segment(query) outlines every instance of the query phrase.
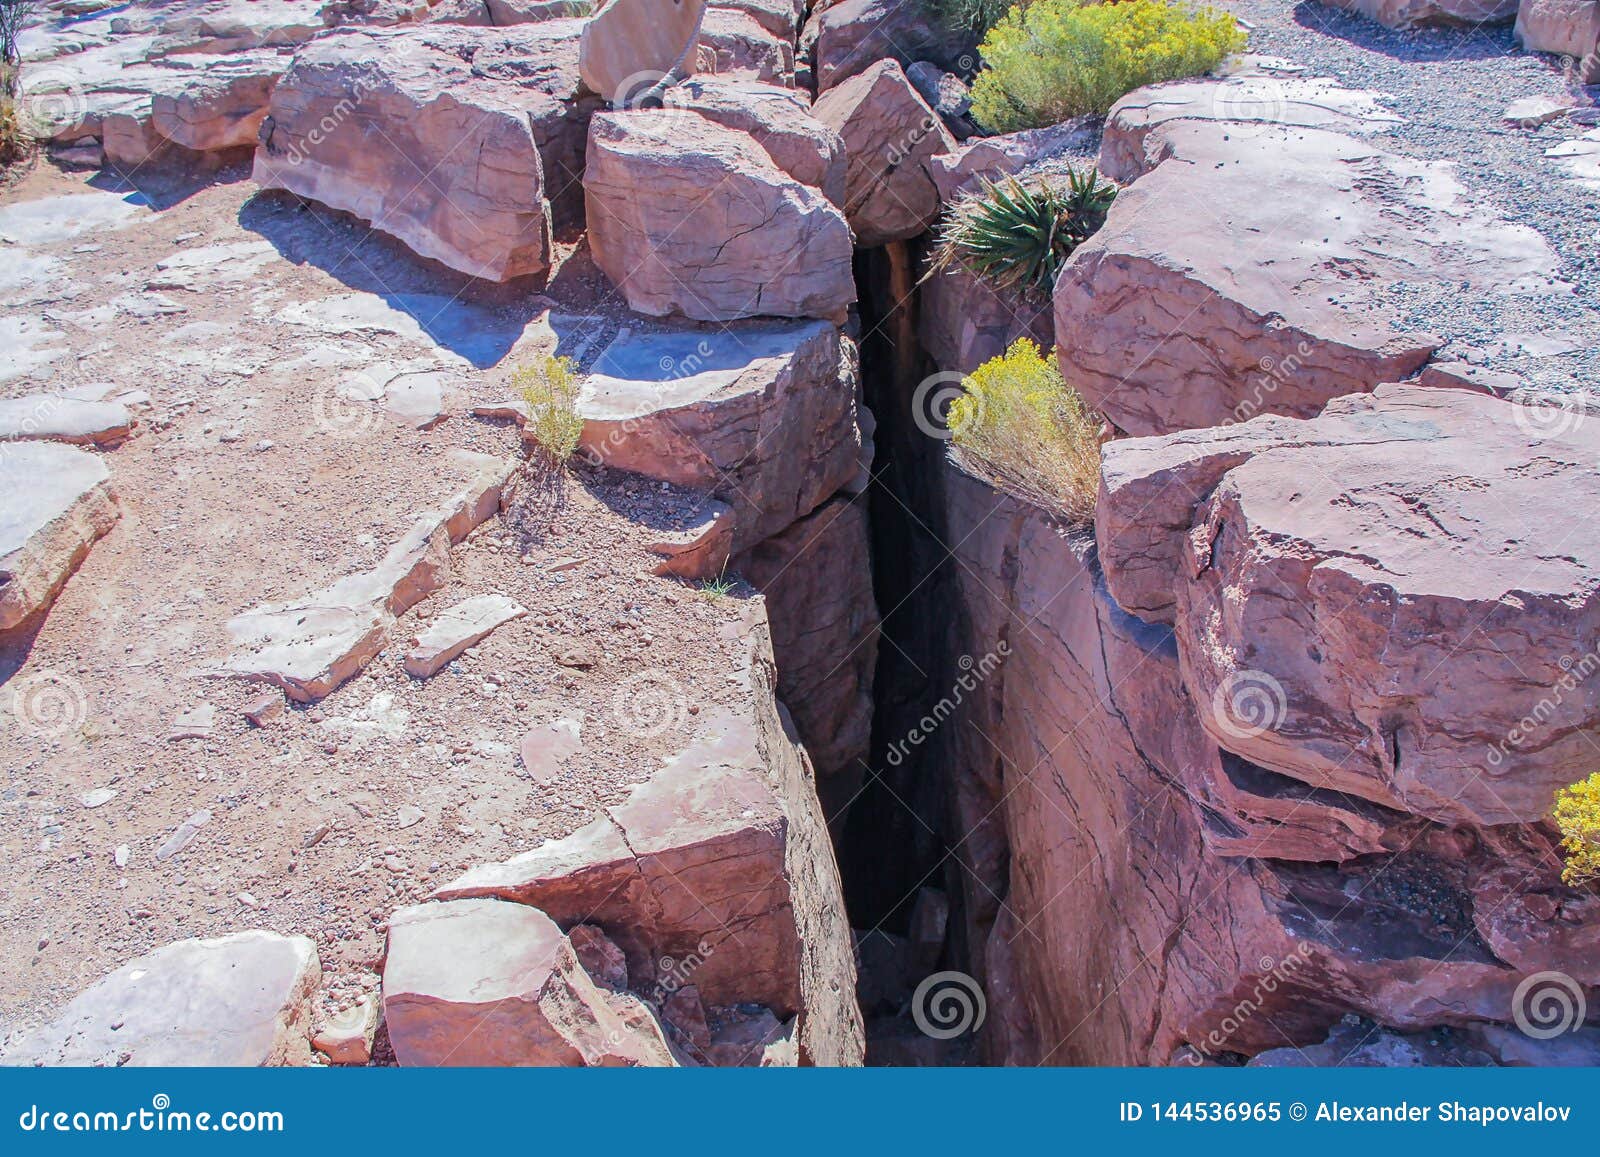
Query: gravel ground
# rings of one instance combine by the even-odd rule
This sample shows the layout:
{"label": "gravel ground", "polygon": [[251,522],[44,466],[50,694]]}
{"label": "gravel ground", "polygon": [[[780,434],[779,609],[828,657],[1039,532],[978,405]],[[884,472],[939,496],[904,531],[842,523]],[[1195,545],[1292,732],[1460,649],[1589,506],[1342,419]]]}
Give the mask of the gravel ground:
{"label": "gravel ground", "polygon": [[1565,177],[1544,151],[1588,128],[1568,117],[1534,130],[1507,128],[1500,121],[1507,104],[1522,97],[1575,95],[1592,106],[1600,90],[1568,87],[1558,58],[1521,52],[1509,26],[1398,32],[1310,0],[1295,5],[1278,0],[1211,0],[1253,25],[1250,50],[1306,65],[1306,75],[1329,76],[1348,86],[1381,92],[1405,122],[1374,139],[1404,156],[1452,162],[1472,201],[1543,234],[1563,260],[1560,277],[1573,287],[1570,293],[1488,300],[1436,288],[1411,287],[1401,293],[1415,326],[1450,338],[1438,360],[1461,357],[1520,374],[1526,382],[1553,389],[1600,390],[1600,194]]}

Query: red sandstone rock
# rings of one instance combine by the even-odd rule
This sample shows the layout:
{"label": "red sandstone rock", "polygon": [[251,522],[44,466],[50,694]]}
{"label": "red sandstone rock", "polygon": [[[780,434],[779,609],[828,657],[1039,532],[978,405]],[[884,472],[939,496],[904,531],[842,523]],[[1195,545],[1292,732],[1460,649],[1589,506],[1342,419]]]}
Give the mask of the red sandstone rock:
{"label": "red sandstone rock", "polygon": [[836,498],[734,560],[733,569],[766,595],[773,627],[773,647],[778,669],[778,691],[821,777],[844,776],[859,784],[869,758],[873,705],[872,688],[878,650],[878,612],[871,584],[870,543],[865,499]]}
{"label": "red sandstone rock", "polygon": [[668,90],[663,101],[668,108],[687,108],[721,125],[749,135],[782,170],[801,183],[817,189],[835,206],[844,207],[846,171],[844,143],[834,130],[817,119],[798,94],[769,85],[699,77]]}
{"label": "red sandstone rock", "polygon": [[852,238],[843,215],[820,192],[795,180],[749,137],[687,110],[664,109],[595,115],[591,124],[588,166],[584,177],[590,241],[596,262],[637,311],[656,316],[677,315],[707,322],[758,316],[842,318],[856,294],[851,274]]}
{"label": "red sandstone rock", "polygon": [[844,209],[859,246],[869,247],[917,236],[934,223],[941,209],[940,195],[930,171],[931,157],[955,149],[956,142],[939,118],[910,84],[897,61],[884,60],[822,94],[813,109],[817,118],[844,139],[848,160]]}
{"label": "red sandstone rock", "polygon": [[748,716],[720,708],[702,715],[692,743],[626,799],[576,832],[500,864],[479,866],[434,893],[440,899],[490,896],[537,906],[563,925],[596,924],[625,952],[633,988],[647,994],[693,984],[708,1004],[761,1004],[786,1019],[800,1012],[799,1045],[806,1059],[819,1064],[859,1064],[862,1040],[848,936],[828,839],[806,759],[774,706],[772,661],[763,640],[750,634],[750,666],[734,673],[750,691]]}
{"label": "red sandstone rock", "polygon": [[403,908],[391,917],[383,978],[383,1009],[391,1043],[401,1064],[440,1066],[669,1066],[675,1064],[657,1026],[650,1032],[623,1023],[579,962],[570,943],[547,914],[527,905],[471,899]]}
{"label": "red sandstone rock", "polygon": [[0,635],[35,626],[92,547],[117,522],[120,512],[109,483],[109,474],[103,460],[81,449],[39,442],[24,442],[0,446],[0,492],[6,495],[7,514],[0,522]]}
{"label": "red sandstone rock", "polygon": [[[1256,128],[1244,134],[1226,122],[1176,121],[1154,130],[1144,145],[1166,159],[1119,195],[1103,228],[1069,259],[1054,289],[1055,328],[1062,371],[1118,428],[1139,435],[1229,423],[1262,414],[1312,415],[1331,398],[1409,376],[1424,363],[1440,339],[1411,331],[1376,292],[1387,283],[1428,278],[1488,290],[1554,290],[1552,250],[1529,228],[1505,224],[1464,203],[1464,192],[1442,168],[1382,152],[1353,138],[1315,129]],[[1191,228],[1186,209],[1198,200],[1216,207],[1204,230]],[[1313,247],[1294,239],[1309,235],[1322,239]]]}
{"label": "red sandstone rock", "polygon": [[[282,188],[355,214],[403,241],[415,251],[471,275],[497,281],[545,272],[550,258],[550,199],[571,180],[569,102],[574,96],[576,21],[551,21],[503,29],[434,25],[413,29],[351,31],[319,41],[300,52],[276,89],[256,159],[254,178],[265,187]],[[570,172],[547,171],[543,152]]]}
{"label": "red sandstone rock", "polygon": [[[1600,51],[1600,4],[1593,0],[1522,0],[1516,15],[1515,35],[1524,48],[1530,51],[1547,52],[1581,61]],[[1587,84],[1600,79],[1600,75],[1583,77]]]}
{"label": "red sandstone rock", "polygon": [[1119,99],[1107,115],[1098,163],[1105,177],[1125,185],[1152,169],[1163,160],[1165,136],[1150,137],[1157,128],[1182,123],[1228,123],[1231,132],[1249,137],[1275,125],[1319,129],[1360,137],[1382,131],[1401,119],[1385,109],[1379,94],[1364,90],[1350,90],[1326,78],[1286,77],[1246,73],[1218,79],[1183,80],[1143,87]]}
{"label": "red sandstone rock", "polygon": [[[827,323],[745,325],[715,329],[688,328],[656,333],[621,333],[594,362],[580,394],[578,410],[584,421],[581,447],[595,460],[684,487],[709,492],[732,508],[732,552],[740,553],[814,510],[854,478],[862,439],[857,423],[857,357],[854,344]],[[791,453],[794,438],[807,445],[806,455]]]}

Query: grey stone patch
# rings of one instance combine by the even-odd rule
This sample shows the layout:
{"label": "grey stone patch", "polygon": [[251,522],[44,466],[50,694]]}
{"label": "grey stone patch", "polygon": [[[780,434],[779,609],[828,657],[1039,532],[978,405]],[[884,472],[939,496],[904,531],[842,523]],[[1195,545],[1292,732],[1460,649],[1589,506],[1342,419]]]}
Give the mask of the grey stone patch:
{"label": "grey stone patch", "polygon": [[120,230],[154,215],[147,200],[137,193],[125,194],[93,191],[61,195],[0,206],[0,240],[23,245],[39,245],[68,240],[86,234]]}

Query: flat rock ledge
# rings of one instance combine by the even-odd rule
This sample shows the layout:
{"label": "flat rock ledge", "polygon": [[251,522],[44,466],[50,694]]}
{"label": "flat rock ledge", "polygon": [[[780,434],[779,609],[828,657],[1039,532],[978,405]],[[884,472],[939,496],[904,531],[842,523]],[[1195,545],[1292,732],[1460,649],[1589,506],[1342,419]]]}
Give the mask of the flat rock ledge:
{"label": "flat rock ledge", "polygon": [[453,461],[470,475],[469,481],[444,504],[419,518],[373,570],[349,576],[322,591],[289,603],[265,605],[234,617],[226,624],[236,647],[219,673],[270,683],[301,703],[318,700],[359,672],[388,645],[398,617],[442,585],[449,577],[450,547],[499,509],[503,490],[517,466],[515,462],[458,450]]}
{"label": "flat rock ledge", "polygon": [[5,1055],[5,1063],[18,1065],[176,1067],[254,1067],[310,1064],[311,1000],[322,979],[316,949],[306,937],[288,937],[265,931],[247,931],[212,939],[189,939],[169,944],[126,964],[77,996],[53,1022],[16,1040]]}
{"label": "flat rock ledge", "polygon": [[1146,618],[1174,623],[1184,679],[1203,725],[1219,745],[1275,773],[1442,822],[1535,823],[1547,814],[1556,789],[1586,777],[1594,756],[1587,737],[1600,722],[1600,699],[1582,684],[1600,626],[1600,545],[1578,525],[1550,511],[1552,493],[1570,510],[1600,497],[1600,424],[1592,414],[1546,399],[1507,400],[1464,390],[1401,384],[1339,399],[1313,420],[1263,417],[1234,427],[1108,443],[1095,529],[1109,590],[1123,607]]}
{"label": "flat rock ledge", "polygon": [[46,442],[0,443],[0,494],[7,495],[0,507],[0,638],[35,627],[94,544],[113,527],[120,514],[103,459],[87,451]]}

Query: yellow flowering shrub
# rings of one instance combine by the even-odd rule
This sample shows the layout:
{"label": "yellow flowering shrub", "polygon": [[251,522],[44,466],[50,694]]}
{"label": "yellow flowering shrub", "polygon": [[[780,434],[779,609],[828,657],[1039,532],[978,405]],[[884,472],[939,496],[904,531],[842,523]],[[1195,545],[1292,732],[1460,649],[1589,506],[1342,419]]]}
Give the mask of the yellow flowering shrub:
{"label": "yellow flowering shrub", "polygon": [[973,113],[985,127],[996,133],[1046,126],[1080,115],[1106,113],[1117,99],[1142,85],[1208,73],[1228,54],[1244,48],[1245,36],[1231,15],[1163,0],[1122,0],[1103,4],[1087,0],[1035,0],[1012,8],[987,34],[979,49],[986,66],[972,88]]}
{"label": "yellow flowering shrub", "polygon": [[577,447],[584,423],[577,412],[579,385],[575,362],[567,357],[544,355],[530,365],[519,367],[513,376],[513,385],[521,395],[528,412],[526,430],[548,454],[553,465],[563,464]]}
{"label": "yellow flowering shrub", "polygon": [[1562,879],[1569,884],[1582,884],[1600,877],[1600,773],[1595,773],[1587,779],[1560,790],[1556,796],[1553,819],[1563,838],[1561,845],[1567,857]]}
{"label": "yellow flowering shrub", "polygon": [[1034,342],[1026,338],[1016,341],[1004,354],[983,364],[963,381],[964,394],[953,402],[947,418],[956,458],[974,473],[1071,523],[1083,524],[1092,520],[1099,479],[1101,417],[1088,407],[1080,395],[1066,385],[1052,357],[1045,357]]}

